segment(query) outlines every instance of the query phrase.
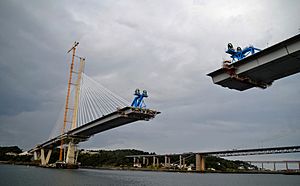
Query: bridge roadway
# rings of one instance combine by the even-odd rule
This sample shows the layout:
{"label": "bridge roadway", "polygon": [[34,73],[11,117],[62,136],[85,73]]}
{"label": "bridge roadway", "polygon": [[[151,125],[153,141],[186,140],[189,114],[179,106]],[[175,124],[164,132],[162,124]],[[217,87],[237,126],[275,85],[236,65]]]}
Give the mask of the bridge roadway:
{"label": "bridge roadway", "polygon": [[300,146],[287,146],[283,147],[278,147],[264,148],[244,149],[236,150],[238,149],[229,150],[215,151],[197,152],[179,153],[171,154],[151,155],[137,155],[125,156],[128,157],[134,157],[138,158],[145,157],[152,157],[179,156],[185,156],[194,155],[198,154],[202,156],[209,156],[207,155],[214,156],[224,157],[233,156],[239,156],[258,155],[269,154],[288,153],[293,153],[300,152]]}
{"label": "bridge roadway", "polygon": [[86,124],[76,128],[56,137],[49,140],[28,151],[33,152],[39,149],[45,148],[44,149],[56,147],[60,145],[62,139],[64,139],[64,144],[68,144],[72,138],[76,144],[77,143],[88,140],[88,138],[95,134],[117,127],[137,121],[141,120],[145,120],[147,121],[153,118],[158,114],[160,114],[160,112],[153,110],[149,109],[145,109],[130,107],[125,107],[118,110]]}
{"label": "bridge roadway", "polygon": [[299,163],[300,165],[300,160],[253,160],[249,161],[245,160],[245,162],[252,163],[268,163],[266,164],[271,163]]}
{"label": "bridge roadway", "polygon": [[255,161],[251,160],[253,161],[244,161],[250,164],[261,164],[261,169],[263,169],[264,171],[265,167],[264,169],[264,164],[273,164],[273,171],[277,171],[276,164],[285,164],[285,170],[287,171],[292,169],[289,169],[289,164],[295,164],[293,165],[297,164],[298,165],[298,169],[293,169],[299,171],[300,169],[300,161],[298,160],[253,160]]}
{"label": "bridge roadway", "polygon": [[236,62],[234,62],[206,75],[211,76],[214,83],[228,88],[237,90],[242,91],[255,87],[266,88],[270,85],[276,80],[300,72],[300,34],[297,35],[263,50],[250,56]]}

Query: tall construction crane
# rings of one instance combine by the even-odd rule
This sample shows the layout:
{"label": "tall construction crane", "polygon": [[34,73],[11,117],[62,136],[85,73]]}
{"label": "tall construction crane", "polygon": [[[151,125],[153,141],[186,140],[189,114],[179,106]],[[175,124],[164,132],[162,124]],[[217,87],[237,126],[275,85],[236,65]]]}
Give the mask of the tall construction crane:
{"label": "tall construction crane", "polygon": [[[66,53],[70,53],[72,50],[72,57],[69,75],[68,84],[65,107],[63,125],[61,133],[62,135],[66,132],[67,122],[71,123],[71,129],[72,129],[76,128],[77,118],[78,105],[80,88],[81,76],[83,72],[85,63],[85,59],[80,57],[80,63],[78,71],[74,70],[74,63],[76,55],[76,48],[79,44],[80,43],[75,41],[73,45],[70,50]],[[64,140],[62,137],[61,141],[59,158],[59,162],[63,162],[63,150]],[[70,105],[71,97],[71,86],[75,86],[75,90],[74,105],[72,106]],[[76,148],[73,144],[74,147],[70,148],[70,147],[68,149],[68,153],[74,153]],[[73,78],[73,74],[77,75],[77,78],[75,83],[73,82],[74,76]],[[71,160],[66,159],[67,163]],[[70,115],[71,117],[71,121],[69,121]],[[71,143],[69,143],[69,146],[70,146]],[[70,150],[73,152],[69,152]]]}

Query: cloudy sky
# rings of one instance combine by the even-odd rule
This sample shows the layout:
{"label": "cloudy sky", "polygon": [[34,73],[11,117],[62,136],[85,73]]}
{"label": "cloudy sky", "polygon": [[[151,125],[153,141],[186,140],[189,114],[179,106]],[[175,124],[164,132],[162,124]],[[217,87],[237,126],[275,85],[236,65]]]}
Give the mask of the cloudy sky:
{"label": "cloudy sky", "polygon": [[121,148],[132,148],[161,153],[218,150],[237,148],[265,147],[291,145],[299,145],[300,137],[300,73],[275,82],[270,88],[263,90],[254,88],[243,92],[227,89],[213,84],[211,79],[206,74],[219,68],[223,59],[229,58],[224,52],[228,42],[244,47],[250,44],[262,49],[300,33],[300,2],[295,0],[285,1],[242,1],[170,0],[141,0],[63,1],[28,1],[2,0],[0,6],[0,145],[17,145],[26,150],[47,139],[54,126],[65,100],[68,71],[70,59],[66,52],[75,40],[80,42],[77,55],[85,56],[87,61],[85,72],[110,90],[128,100],[133,100],[133,92],[136,88],[147,89],[150,96],[146,101],[148,107],[160,110],[162,114],[150,122],[138,122],[108,131],[94,136],[87,142],[83,143],[79,147],[112,149]]}

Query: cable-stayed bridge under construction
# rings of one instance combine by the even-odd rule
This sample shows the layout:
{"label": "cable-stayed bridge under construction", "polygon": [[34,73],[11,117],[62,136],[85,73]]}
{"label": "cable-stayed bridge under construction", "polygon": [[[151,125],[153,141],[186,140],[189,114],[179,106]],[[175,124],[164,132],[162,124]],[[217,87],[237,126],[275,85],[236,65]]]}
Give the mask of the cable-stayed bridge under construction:
{"label": "cable-stayed bridge under construction", "polygon": [[130,123],[141,120],[147,121],[154,118],[154,117],[161,112],[155,110],[146,108],[146,106],[143,99],[148,96],[145,90],[141,94],[138,88],[135,92],[135,98],[131,104],[126,100],[101,85],[91,78],[86,75],[83,71],[85,63],[85,59],[81,57],[77,57],[81,60],[76,64],[76,56],[75,54],[76,48],[79,43],[75,42],[73,47],[69,51],[69,52],[73,51],[72,62],[70,68],[70,74],[66,102],[63,114],[56,122],[56,126],[49,139],[28,151],[34,154],[34,160],[40,160],[41,166],[47,166],[52,152],[53,148],[60,147],[60,155],[59,160],[56,164],[57,167],[77,168],[77,158],[78,152],[76,147],[78,143],[88,140],[92,136],[98,133]]}

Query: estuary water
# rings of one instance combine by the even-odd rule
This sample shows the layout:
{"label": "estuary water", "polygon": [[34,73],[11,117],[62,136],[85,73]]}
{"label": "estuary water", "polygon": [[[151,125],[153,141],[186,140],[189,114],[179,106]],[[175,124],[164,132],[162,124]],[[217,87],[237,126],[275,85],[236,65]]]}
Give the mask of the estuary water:
{"label": "estuary water", "polygon": [[191,185],[208,186],[300,186],[300,175],[282,175],[260,174],[210,174],[188,173],[154,172],[130,171],[106,170],[82,169],[74,170],[52,169],[14,165],[0,165],[0,186],[16,186],[20,185],[41,186],[89,186],[97,185],[102,186],[125,186],[129,185],[138,186],[187,186]]}

